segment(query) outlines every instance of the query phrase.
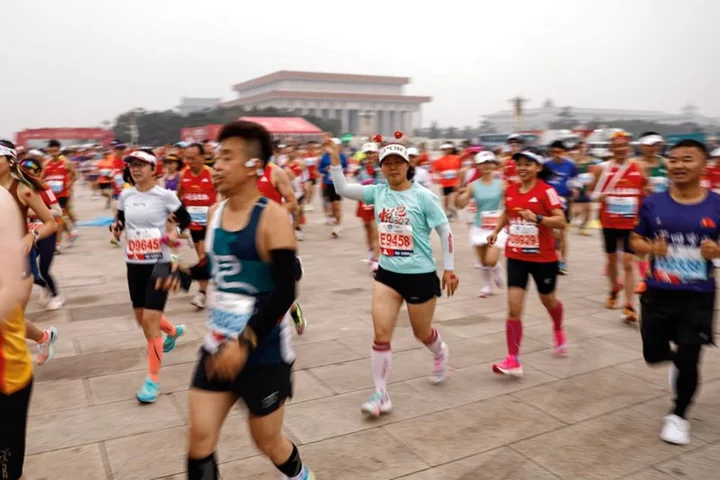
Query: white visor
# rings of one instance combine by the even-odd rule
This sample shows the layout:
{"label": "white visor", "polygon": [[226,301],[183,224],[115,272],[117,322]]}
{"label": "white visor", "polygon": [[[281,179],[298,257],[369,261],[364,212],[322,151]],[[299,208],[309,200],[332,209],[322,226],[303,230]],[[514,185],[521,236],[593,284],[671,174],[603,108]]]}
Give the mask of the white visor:
{"label": "white visor", "polygon": [[474,160],[476,164],[480,164],[490,162],[497,162],[497,159],[493,152],[489,151],[482,151],[475,155]]}
{"label": "white visor", "polygon": [[379,158],[380,163],[387,157],[391,155],[396,155],[409,162],[408,150],[405,146],[397,143],[394,143],[386,145],[380,149]]}
{"label": "white visor", "polygon": [[647,146],[651,146],[655,145],[664,141],[662,137],[659,135],[647,135],[639,140],[639,144]]}

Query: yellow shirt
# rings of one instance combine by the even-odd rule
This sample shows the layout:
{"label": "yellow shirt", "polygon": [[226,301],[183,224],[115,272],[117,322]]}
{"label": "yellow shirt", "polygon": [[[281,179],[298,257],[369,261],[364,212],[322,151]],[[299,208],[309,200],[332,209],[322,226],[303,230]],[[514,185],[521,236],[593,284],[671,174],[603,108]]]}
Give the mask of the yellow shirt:
{"label": "yellow shirt", "polygon": [[30,382],[33,373],[32,360],[25,340],[26,332],[23,307],[19,305],[11,310],[4,322],[0,324],[0,393],[9,395],[22,389]]}

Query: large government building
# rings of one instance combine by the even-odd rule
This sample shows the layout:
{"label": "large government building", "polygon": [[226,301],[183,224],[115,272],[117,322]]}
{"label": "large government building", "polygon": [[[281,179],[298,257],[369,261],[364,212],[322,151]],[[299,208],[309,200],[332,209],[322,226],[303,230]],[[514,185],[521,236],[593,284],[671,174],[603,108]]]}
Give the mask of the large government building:
{"label": "large government building", "polygon": [[221,106],[242,106],[248,108],[265,108],[272,107],[327,119],[337,119],[341,121],[343,131],[364,135],[378,133],[390,136],[396,129],[410,134],[414,128],[421,124],[421,105],[431,101],[431,97],[404,95],[404,86],[410,83],[410,78],[402,77],[287,71],[279,71],[234,85],[233,89],[238,95],[237,99],[225,102]]}

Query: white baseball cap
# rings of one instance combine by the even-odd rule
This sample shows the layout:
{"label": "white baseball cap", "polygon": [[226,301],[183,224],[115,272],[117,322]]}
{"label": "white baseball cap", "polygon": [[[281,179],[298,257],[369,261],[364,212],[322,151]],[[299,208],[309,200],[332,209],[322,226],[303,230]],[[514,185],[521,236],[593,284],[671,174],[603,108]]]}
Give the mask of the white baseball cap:
{"label": "white baseball cap", "polygon": [[712,150],[710,154],[710,157],[720,157],[720,148],[715,148],[717,149]]}
{"label": "white baseball cap", "polygon": [[415,147],[408,147],[407,150],[408,156],[419,156],[419,150]]}
{"label": "white baseball cap", "polygon": [[363,144],[360,150],[364,153],[374,152],[378,152],[380,150],[379,149],[376,143],[372,142],[368,142],[364,144]]}
{"label": "white baseball cap", "polygon": [[521,158],[525,158],[529,160],[533,161],[541,165],[543,165],[545,162],[543,157],[528,150],[524,150],[514,154],[512,157],[513,160],[517,160]]}
{"label": "white baseball cap", "polygon": [[387,157],[391,155],[397,155],[409,163],[408,149],[404,145],[397,143],[391,143],[381,148],[379,154],[379,162],[381,163]]}
{"label": "white baseball cap", "polygon": [[155,156],[141,150],[137,150],[132,152],[124,158],[124,163],[130,163],[133,159],[137,159],[150,164],[153,166],[157,164],[157,159]]}
{"label": "white baseball cap", "polygon": [[455,148],[453,144],[448,142],[445,143],[440,146],[441,151],[442,150],[449,149],[453,149]]}
{"label": "white baseball cap", "polygon": [[497,159],[493,152],[489,151],[482,151],[474,156],[474,160],[476,164],[480,164],[490,162],[497,162]]}
{"label": "white baseball cap", "polygon": [[650,134],[652,135],[647,135],[643,137],[639,140],[640,145],[648,146],[652,146],[664,142],[664,140],[662,136],[654,134]]}

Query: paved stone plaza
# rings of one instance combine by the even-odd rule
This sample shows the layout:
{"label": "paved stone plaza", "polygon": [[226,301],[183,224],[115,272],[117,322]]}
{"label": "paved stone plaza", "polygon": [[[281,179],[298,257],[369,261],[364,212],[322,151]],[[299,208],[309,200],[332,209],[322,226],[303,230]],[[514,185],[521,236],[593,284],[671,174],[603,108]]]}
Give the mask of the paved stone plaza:
{"label": "paved stone plaza", "polygon": [[[566,359],[552,356],[551,321],[532,290],[524,314],[525,334],[522,349],[525,378],[502,378],[491,373],[491,363],[505,357],[505,294],[479,300],[479,273],[468,245],[466,225],[454,222],[459,290],[454,298],[439,300],[435,323],[449,345],[451,372],[442,386],[431,385],[432,355],[412,337],[406,313],[401,313],[393,343],[394,358],[389,387],[395,411],[379,420],[366,420],[359,407],[372,391],[369,355],[372,338],[370,311],[371,278],[362,260],[365,256],[363,233],[354,215],[355,203],[345,201],[346,222],[342,239],[332,240],[318,210],[314,211],[310,213],[305,242],[299,243],[306,274],[300,288],[301,302],[311,326],[302,338],[296,338],[295,397],[288,405],[284,431],[299,445],[304,461],[316,472],[318,480],[452,479],[475,480],[626,479],[630,480],[718,479],[720,472],[720,356],[714,347],[704,354],[703,384],[692,412],[692,444],[687,447],[668,446],[657,438],[670,402],[666,368],[651,369],[643,362],[638,331],[621,323],[619,312],[604,309],[606,287],[599,237],[571,237],[570,275],[559,280],[559,295],[565,305],[570,354]],[[26,473],[27,480],[119,480],[184,479],[188,387],[206,316],[189,305],[190,295],[173,295],[166,311],[171,321],[189,326],[175,351],[165,356],[161,377],[161,395],[155,405],[140,406],[134,396],[146,373],[145,340],[134,320],[128,298],[122,252],[109,246],[107,227],[85,228],[75,247],[56,258],[54,271],[68,305],[59,312],[40,312],[35,291],[28,308],[28,317],[43,327],[54,324],[60,331],[55,360],[37,369],[28,430]],[[238,406],[227,420],[218,452],[223,479],[278,479],[278,473],[253,446],[247,432],[245,410]],[[86,195],[77,201],[77,210],[84,220],[107,214],[101,200],[92,200]],[[193,258],[188,247],[183,247],[183,258]]]}

